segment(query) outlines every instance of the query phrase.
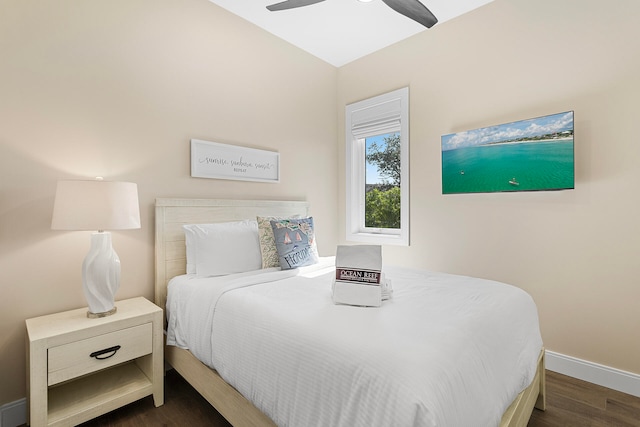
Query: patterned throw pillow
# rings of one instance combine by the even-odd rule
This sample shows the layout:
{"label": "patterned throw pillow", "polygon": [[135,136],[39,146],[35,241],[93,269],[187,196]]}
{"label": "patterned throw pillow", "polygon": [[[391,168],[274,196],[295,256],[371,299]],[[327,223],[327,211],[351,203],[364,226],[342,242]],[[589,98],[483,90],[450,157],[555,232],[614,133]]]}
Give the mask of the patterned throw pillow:
{"label": "patterned throw pillow", "polygon": [[270,221],[273,220],[281,220],[286,218],[280,217],[262,217],[258,216],[257,218],[259,241],[262,260],[262,268],[280,267],[280,265],[275,241],[273,232]]}
{"label": "patterned throw pillow", "polygon": [[276,245],[280,267],[284,270],[315,264],[319,261],[314,232],[313,221],[312,217],[305,218],[274,220],[270,221]]}

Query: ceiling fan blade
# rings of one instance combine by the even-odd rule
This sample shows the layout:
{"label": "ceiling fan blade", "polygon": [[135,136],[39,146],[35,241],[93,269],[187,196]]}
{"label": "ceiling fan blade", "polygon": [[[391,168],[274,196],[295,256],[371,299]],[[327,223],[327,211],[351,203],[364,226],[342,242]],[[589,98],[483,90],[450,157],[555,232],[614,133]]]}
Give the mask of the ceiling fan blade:
{"label": "ceiling fan blade", "polygon": [[325,0],[288,0],[266,6],[269,11],[277,11],[306,6],[310,5],[324,1]]}
{"label": "ceiling fan blade", "polygon": [[428,28],[430,28],[438,22],[437,18],[418,0],[381,0],[387,5],[399,13],[423,25]]}

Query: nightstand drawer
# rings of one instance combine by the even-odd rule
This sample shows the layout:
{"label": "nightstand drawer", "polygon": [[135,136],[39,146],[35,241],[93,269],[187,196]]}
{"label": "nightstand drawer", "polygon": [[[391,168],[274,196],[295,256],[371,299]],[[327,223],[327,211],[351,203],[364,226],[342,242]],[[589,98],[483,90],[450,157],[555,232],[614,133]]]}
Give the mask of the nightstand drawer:
{"label": "nightstand drawer", "polygon": [[136,326],[51,348],[48,351],[48,385],[52,385],[93,372],[152,353],[152,323],[147,323],[142,325]]}

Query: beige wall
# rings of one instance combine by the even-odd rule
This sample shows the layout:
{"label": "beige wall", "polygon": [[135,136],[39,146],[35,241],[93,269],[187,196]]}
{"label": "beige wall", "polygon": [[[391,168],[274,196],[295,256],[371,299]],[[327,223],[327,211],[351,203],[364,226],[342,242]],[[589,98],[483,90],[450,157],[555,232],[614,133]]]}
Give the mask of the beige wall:
{"label": "beige wall", "polygon": [[[142,221],[141,230],[113,232],[114,246],[122,262],[122,285],[116,297],[153,296],[153,204],[156,197],[227,197],[310,200],[318,226],[319,249],[323,256],[334,251],[337,236],[336,215],[337,160],[336,69],[204,0],[67,1],[4,0],[0,5],[0,290],[0,405],[25,397],[24,322],[26,318],[85,305],[80,282],[80,265],[89,248],[89,233],[50,231],[50,220],[57,179],[91,178],[99,174],[108,179],[138,182]],[[190,178],[189,140],[194,138],[280,151],[282,166],[280,184],[225,181]]]}
{"label": "beige wall", "polygon": [[[640,3],[634,0],[618,1],[610,8],[595,0],[496,0],[491,4],[339,69],[338,106],[408,85],[410,89],[411,248],[384,247],[385,261],[454,273],[484,277],[509,282],[527,290],[538,304],[545,346],[550,350],[640,374],[640,310],[640,208],[639,141],[640,93]],[[572,191],[510,194],[442,195],[440,136],[444,134],[564,111],[575,110],[576,189]],[[340,213],[344,212],[344,118],[340,115]],[[339,240],[344,240],[344,221],[341,217]]]}

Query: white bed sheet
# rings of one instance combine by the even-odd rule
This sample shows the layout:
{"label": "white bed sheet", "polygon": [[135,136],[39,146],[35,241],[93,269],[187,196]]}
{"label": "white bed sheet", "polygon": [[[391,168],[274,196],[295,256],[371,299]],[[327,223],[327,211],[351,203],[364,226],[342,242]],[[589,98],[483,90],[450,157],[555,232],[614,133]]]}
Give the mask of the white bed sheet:
{"label": "white bed sheet", "polygon": [[536,307],[531,297],[521,289],[489,280],[385,266],[385,275],[393,281],[394,297],[377,308],[334,305],[331,298],[331,285],[334,272],[333,258],[322,258],[320,264],[289,271],[274,269],[207,279],[186,275],[175,278],[169,283],[167,310],[168,322],[167,343],[188,349],[199,359],[216,370],[221,376],[280,426],[440,426],[497,426],[503,413],[517,395],[532,381],[542,345]]}

